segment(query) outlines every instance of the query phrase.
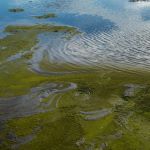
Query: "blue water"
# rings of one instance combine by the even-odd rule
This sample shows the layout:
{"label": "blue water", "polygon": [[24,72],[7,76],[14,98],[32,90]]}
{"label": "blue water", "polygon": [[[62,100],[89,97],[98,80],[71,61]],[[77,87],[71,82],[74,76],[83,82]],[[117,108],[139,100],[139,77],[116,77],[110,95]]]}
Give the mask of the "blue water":
{"label": "blue water", "polygon": [[60,15],[56,18],[55,19],[51,19],[51,21],[54,21],[58,23],[62,23],[68,25],[74,26],[79,28],[82,32],[83,31],[87,33],[100,32],[107,32],[115,28],[116,28],[118,27],[114,23],[107,19],[105,19],[102,17],[94,15],[86,15],[88,14],[80,15],[72,14],[68,14],[64,13],[66,14],[58,14]]}
{"label": "blue water", "polygon": [[[99,64],[122,65],[142,67],[146,68],[150,68],[150,1],[130,2],[127,0],[0,0],[0,37],[2,38],[4,36],[3,29],[8,25],[24,24],[22,25],[35,24],[39,24],[44,23],[48,24],[67,25],[76,27],[84,33],[82,36],[65,43],[62,42],[63,46],[59,45],[59,50],[57,47],[58,43],[52,45],[55,45],[55,49],[50,46],[47,41],[47,48],[52,59],[52,54],[59,58],[63,59],[63,61],[74,63],[84,63],[91,64],[95,63]],[[46,14],[44,13],[54,13],[58,16],[56,18],[42,19],[37,19],[33,17],[33,16]],[[24,8],[25,12],[13,13],[8,11],[8,9],[13,8],[19,8]]]}
{"label": "blue water", "polygon": [[[25,24],[50,23],[54,23],[66,25],[69,25],[77,27],[84,32],[89,33],[95,32],[108,31],[112,29],[117,27],[114,23],[109,20],[97,15],[89,14],[81,14],[77,12],[73,13],[68,9],[68,12],[66,12],[66,5],[65,5],[63,9],[61,6],[62,0],[60,4],[60,2],[55,2],[51,0],[43,1],[31,1],[33,2],[27,1],[22,1],[24,0],[19,1],[9,0],[5,0],[7,1],[2,1],[0,2],[1,6],[0,12],[1,20],[1,28],[4,27],[9,24]],[[48,19],[44,19],[38,20],[40,19],[36,19],[32,16],[41,15],[43,14],[51,12],[58,14],[56,18]],[[13,8],[19,8],[17,7],[26,9],[25,10],[24,12],[14,13],[8,11],[8,9]],[[69,4],[69,0],[67,3],[67,0],[65,4]]]}

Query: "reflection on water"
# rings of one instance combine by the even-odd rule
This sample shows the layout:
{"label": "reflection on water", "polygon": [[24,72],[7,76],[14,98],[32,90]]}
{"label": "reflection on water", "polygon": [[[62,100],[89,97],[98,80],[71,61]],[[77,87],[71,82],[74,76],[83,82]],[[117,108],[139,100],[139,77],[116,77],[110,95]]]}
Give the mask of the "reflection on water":
{"label": "reflection on water", "polygon": [[68,14],[64,13],[66,14],[61,14],[57,17],[53,19],[50,20],[53,21],[73,26],[77,27],[81,30],[87,33],[102,32],[107,32],[113,29],[117,28],[114,23],[109,20],[105,19],[104,20],[101,16],[89,15],[82,15]]}
{"label": "reflection on water", "polygon": [[[52,23],[69,25],[74,26],[78,28],[85,33],[80,36],[76,37],[68,41],[57,38],[50,35],[48,37],[46,34],[46,42],[41,42],[39,50],[40,51],[46,47],[46,50],[50,56],[49,58],[53,60],[61,61],[65,61],[73,63],[91,64],[100,65],[98,64],[119,65],[136,66],[141,67],[150,68],[150,1],[138,1],[131,2],[127,0],[122,1],[122,0],[71,0],[34,0],[30,1],[18,0],[6,0],[0,2],[1,8],[0,10],[1,22],[0,21],[1,31],[7,24],[24,24],[47,23]],[[57,18],[43,19],[39,20],[32,17],[36,15],[40,15],[51,12],[57,14]],[[16,7],[25,8],[25,11],[20,13],[12,13],[8,12],[8,8],[13,8]]]}

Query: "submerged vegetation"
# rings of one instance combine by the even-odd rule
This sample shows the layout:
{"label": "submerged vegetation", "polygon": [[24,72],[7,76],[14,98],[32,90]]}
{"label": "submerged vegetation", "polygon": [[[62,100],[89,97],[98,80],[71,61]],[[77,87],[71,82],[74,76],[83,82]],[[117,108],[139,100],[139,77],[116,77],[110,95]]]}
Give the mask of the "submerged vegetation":
{"label": "submerged vegetation", "polygon": [[22,8],[11,8],[10,7],[9,12],[15,12],[13,13],[22,12],[25,10]]}
{"label": "submerged vegetation", "polygon": [[47,13],[49,14],[45,14],[40,16],[33,16],[38,19],[42,19],[55,18],[57,16],[53,13]]}
{"label": "submerged vegetation", "polygon": [[[36,72],[31,67],[32,62],[31,60],[36,50],[32,48],[39,42],[38,35],[45,32],[55,33],[58,32],[74,35],[79,33],[75,28],[65,26],[43,25],[34,25],[32,26],[10,26],[6,27],[5,32],[11,33],[4,38],[0,40],[0,46],[6,49],[1,50],[0,61],[0,104],[3,104],[3,108],[0,108],[0,149],[41,150],[49,149],[54,150],[85,150],[89,149],[96,150],[98,149],[103,150],[142,150],[140,149],[149,150],[150,148],[149,140],[150,126],[149,119],[150,115],[149,108],[149,100],[150,96],[149,91],[150,85],[149,72],[139,70],[129,70],[125,69],[121,70],[116,70],[112,68],[106,68],[88,67],[80,65],[66,64],[55,64],[49,61],[44,57],[39,66],[42,71]],[[24,107],[20,107],[19,103],[27,102],[28,97],[32,105],[26,109],[26,104]],[[20,57],[12,60],[9,58],[19,53],[21,53]],[[9,120],[4,116],[10,113],[14,114]],[[17,109],[12,105],[17,103]],[[126,92],[135,94],[125,94]],[[54,83],[49,86],[48,83]],[[18,115],[16,111],[13,111],[18,109]],[[10,109],[6,108],[11,105]],[[33,105],[37,108],[31,107]]]}

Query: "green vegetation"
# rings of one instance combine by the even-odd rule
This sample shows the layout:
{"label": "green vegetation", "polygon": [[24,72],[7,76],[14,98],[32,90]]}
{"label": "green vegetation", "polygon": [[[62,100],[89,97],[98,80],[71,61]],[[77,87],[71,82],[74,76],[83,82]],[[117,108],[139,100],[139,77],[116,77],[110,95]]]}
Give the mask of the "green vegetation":
{"label": "green vegetation", "polygon": [[8,12],[15,12],[13,13],[22,12],[25,10],[21,8],[12,8],[8,10],[10,11]]}
{"label": "green vegetation", "polygon": [[[1,51],[0,60],[1,63],[5,62],[1,70],[0,79],[1,84],[0,85],[0,95],[1,97],[6,96],[12,96],[19,95],[25,93],[26,93],[26,88],[32,87],[43,81],[47,80],[47,77],[44,77],[40,75],[36,74],[32,72],[28,69],[27,61],[32,57],[32,51],[29,50],[38,42],[37,35],[43,32],[56,32],[54,31],[62,32],[66,32],[71,35],[79,33],[74,29],[75,28],[62,26],[42,25],[36,25],[34,26],[8,26],[5,30],[5,32],[13,33],[2,39],[0,39],[0,43],[1,47],[6,47],[5,50]],[[18,53],[22,53],[26,51],[27,53],[20,59],[12,62],[8,62],[6,61],[9,57]]]}
{"label": "green vegetation", "polygon": [[78,33],[76,29],[72,27],[64,26],[47,25],[42,25],[41,23],[41,25],[25,26],[18,26],[20,25],[16,26],[12,26],[12,25],[6,27],[5,32],[16,33],[21,32],[19,33],[30,32],[36,32],[36,34],[39,34],[41,32],[55,32],[56,30],[60,32],[60,31],[67,32],[71,33],[72,32]]}
{"label": "green vegetation", "polygon": [[33,16],[38,19],[42,19],[55,18],[57,16],[53,13],[47,13],[49,14],[45,14],[40,16]]}
{"label": "green vegetation", "polygon": [[[127,81],[140,84],[147,84],[146,77],[148,80],[148,74],[143,74],[138,75],[134,74],[118,72],[110,72],[106,70],[101,70],[101,72],[84,73],[56,76],[42,77],[46,80],[50,82],[74,82],[78,84],[78,89],[62,94],[57,107],[53,112],[51,112],[35,115],[28,117],[12,120],[7,123],[7,131],[6,133],[11,131],[20,137],[22,137],[33,134],[37,136],[30,142],[24,145],[20,145],[20,149],[47,149],[50,145],[52,150],[55,149],[74,150],[75,149],[86,149],[94,145],[95,149],[100,147],[102,145],[106,145],[106,149],[118,150],[127,149],[135,149],[139,150],[142,148],[148,150],[150,145],[148,140],[149,136],[148,131],[150,130],[149,125],[148,117],[150,112],[146,111],[147,115],[145,115],[145,111],[141,111],[143,108],[148,107],[146,103],[141,103],[143,104],[142,108],[140,102],[143,100],[137,99],[141,91],[133,98],[131,98],[127,101],[122,99],[124,88],[123,86]],[[87,111],[100,110],[104,108],[112,108],[113,110],[111,114],[103,118],[94,121],[90,121],[84,120],[84,116],[79,111]],[[78,147],[75,143],[81,140],[81,142]],[[43,102],[48,103],[48,99]],[[106,76],[102,73],[104,71]],[[9,139],[7,144],[9,145]],[[56,97],[55,101],[58,99]],[[35,83],[36,81],[32,82]]]}
{"label": "green vegetation", "polygon": [[[6,121],[3,125],[3,129],[1,130],[2,123],[0,123],[0,149],[6,150],[17,145],[19,150],[43,150],[47,149],[54,150],[82,150],[91,149],[95,150],[99,149],[114,150],[149,150],[150,148],[149,140],[150,126],[149,119],[150,115],[149,108],[149,103],[150,73],[143,70],[126,70],[117,70],[109,68],[98,68],[67,64],[54,64],[48,61],[46,57],[40,62],[40,66],[44,71],[59,72],[62,74],[54,75],[47,75],[33,72],[30,68],[30,60],[34,52],[30,49],[38,42],[37,35],[44,32],[66,32],[72,35],[79,33],[75,29],[71,27],[47,25],[36,25],[32,26],[8,26],[4,31],[12,34],[0,40],[0,47],[7,47],[0,54],[0,62],[4,64],[0,66],[0,97],[13,97],[28,94],[31,90],[31,88],[36,87],[42,83],[49,83],[53,82],[63,84],[62,89],[68,85],[68,83],[76,83],[78,88],[46,97],[41,98],[41,104],[48,104],[52,98],[53,100],[47,109],[48,110],[53,110],[33,115]],[[126,89],[125,84],[129,84],[131,83],[143,86],[145,87],[136,91],[134,96],[125,98],[124,93]],[[103,109],[108,109],[112,112],[104,116],[95,118],[92,120],[87,120],[86,116],[91,113],[95,117],[93,112],[99,113]],[[7,58],[21,52],[26,52],[22,57],[13,61],[7,61]],[[25,143],[20,140],[33,135],[34,138]],[[64,74],[64,72],[69,72],[68,74]],[[4,112],[0,112],[2,116]]]}

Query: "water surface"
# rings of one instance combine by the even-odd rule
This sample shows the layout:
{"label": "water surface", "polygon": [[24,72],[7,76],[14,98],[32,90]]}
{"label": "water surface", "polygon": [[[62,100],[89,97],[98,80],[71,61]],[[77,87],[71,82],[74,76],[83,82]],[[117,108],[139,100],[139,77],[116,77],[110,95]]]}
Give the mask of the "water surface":
{"label": "water surface", "polygon": [[[126,0],[122,1],[122,0],[74,0],[26,0],[6,0],[0,2],[1,9],[0,10],[0,20],[1,18],[0,27],[0,36],[3,37],[5,33],[2,33],[3,29],[8,25],[13,24],[38,24],[40,23],[66,25],[77,27],[83,33],[79,36],[75,37],[69,41],[67,40],[56,38],[52,35],[45,35],[47,40],[40,42],[39,51],[43,48],[42,52],[47,51],[51,60],[57,60],[57,62],[63,62],[84,64],[101,66],[102,65],[109,65],[117,67],[121,66],[140,67],[150,69],[150,2],[148,1],[130,2]],[[42,19],[37,19],[32,16],[45,14],[46,13],[54,13],[58,16],[56,18]],[[10,8],[18,8],[18,7],[23,9],[26,11],[18,13],[12,13],[7,10]]]}

